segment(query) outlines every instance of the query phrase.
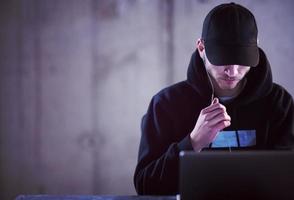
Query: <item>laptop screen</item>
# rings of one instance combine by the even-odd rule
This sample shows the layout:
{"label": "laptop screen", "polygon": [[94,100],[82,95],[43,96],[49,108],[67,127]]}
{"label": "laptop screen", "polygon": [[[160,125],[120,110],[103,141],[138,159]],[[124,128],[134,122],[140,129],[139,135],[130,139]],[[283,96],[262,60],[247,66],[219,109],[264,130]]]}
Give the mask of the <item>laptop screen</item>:
{"label": "laptop screen", "polygon": [[236,200],[245,199],[277,199],[281,200],[288,199],[294,199],[294,152],[286,151],[255,151],[229,152],[212,151],[199,153],[191,152],[180,152],[180,194],[181,200],[195,200],[218,199],[232,199]]}

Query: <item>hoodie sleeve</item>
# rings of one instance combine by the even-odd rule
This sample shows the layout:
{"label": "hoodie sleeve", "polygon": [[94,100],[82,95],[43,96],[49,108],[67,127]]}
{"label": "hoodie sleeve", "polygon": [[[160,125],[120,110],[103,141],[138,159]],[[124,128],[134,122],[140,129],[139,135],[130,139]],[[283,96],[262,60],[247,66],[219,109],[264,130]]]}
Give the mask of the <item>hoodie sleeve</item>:
{"label": "hoodie sleeve", "polygon": [[167,104],[157,95],[152,99],[147,112],[142,119],[141,128],[142,133],[141,138],[138,157],[138,161],[134,176],[134,183],[138,194],[145,195],[169,195],[178,193],[178,170],[179,152],[182,150],[192,150],[189,134],[179,142],[174,141],[173,137],[174,133],[173,125],[170,114],[168,114],[170,110],[167,109]]}
{"label": "hoodie sleeve", "polygon": [[292,96],[283,88],[279,86],[278,87],[277,92],[275,92],[273,110],[272,116],[270,140],[272,145],[271,145],[273,149],[280,150],[294,150],[294,105]]}

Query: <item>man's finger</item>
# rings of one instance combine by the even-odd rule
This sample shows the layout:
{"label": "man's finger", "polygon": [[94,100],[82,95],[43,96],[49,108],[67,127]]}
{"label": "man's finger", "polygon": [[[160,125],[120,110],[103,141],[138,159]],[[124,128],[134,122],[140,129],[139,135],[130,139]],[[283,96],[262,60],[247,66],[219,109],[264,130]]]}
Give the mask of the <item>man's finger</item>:
{"label": "man's finger", "polygon": [[220,122],[214,126],[214,130],[217,132],[218,132],[231,125],[231,122],[229,121],[222,121]]}
{"label": "man's finger", "polygon": [[219,103],[219,102],[218,98],[214,98],[212,102],[211,101],[211,105],[218,103]]}
{"label": "man's finger", "polygon": [[210,120],[208,121],[207,126],[213,127],[219,123],[223,121],[231,121],[231,117],[226,113],[221,113],[219,114]]}
{"label": "man's finger", "polygon": [[218,102],[216,103],[215,103],[203,109],[202,108],[202,112],[201,110],[202,114],[205,114],[213,111],[220,108],[224,110],[225,111],[226,111],[226,107]]}
{"label": "man's finger", "polygon": [[217,109],[216,109],[208,113],[205,113],[205,115],[206,115],[204,119],[206,120],[204,121],[209,121],[213,119],[220,114],[224,114],[223,113],[229,116],[224,109],[220,108],[219,108]]}

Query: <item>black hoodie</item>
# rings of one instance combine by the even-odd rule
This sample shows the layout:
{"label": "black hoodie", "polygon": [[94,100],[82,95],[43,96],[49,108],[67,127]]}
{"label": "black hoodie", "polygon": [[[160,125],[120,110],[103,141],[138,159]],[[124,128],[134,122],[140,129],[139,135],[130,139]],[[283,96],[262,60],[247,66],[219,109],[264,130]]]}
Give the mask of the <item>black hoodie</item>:
{"label": "black hoodie", "polygon": [[[211,98],[213,94],[212,86],[202,60],[197,50],[192,55],[187,74],[187,80],[180,82],[162,90],[153,97],[147,112],[143,117],[141,126],[142,132],[139,150],[138,161],[134,176],[134,183],[138,194],[151,195],[173,195],[178,193],[178,170],[179,152],[182,150],[193,150],[189,136],[195,125],[201,110],[211,104]],[[294,146],[294,111],[293,100],[290,94],[284,88],[272,82],[272,76],[269,63],[263,51],[260,48],[260,60],[257,67],[252,67],[246,76],[247,82],[241,93],[229,103],[224,103],[228,113],[231,117],[231,125],[222,131],[227,135],[231,135],[236,141],[230,141],[226,147],[221,142],[223,138],[219,138],[219,142],[212,144],[204,150],[222,150],[226,149],[235,150],[267,150],[274,149],[293,150]]]}

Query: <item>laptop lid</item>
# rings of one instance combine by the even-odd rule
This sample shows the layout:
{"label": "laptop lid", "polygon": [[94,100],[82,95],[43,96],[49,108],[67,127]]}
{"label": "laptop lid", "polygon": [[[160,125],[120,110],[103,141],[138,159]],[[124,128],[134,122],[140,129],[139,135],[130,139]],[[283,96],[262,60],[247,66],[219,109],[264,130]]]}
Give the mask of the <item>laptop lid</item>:
{"label": "laptop lid", "polygon": [[294,199],[294,152],[286,151],[256,151],[234,152],[224,152],[214,151],[212,152],[203,152],[199,153],[191,152],[180,152],[180,194],[181,200],[232,199],[236,200],[245,199],[277,199],[281,200],[288,199]]}

